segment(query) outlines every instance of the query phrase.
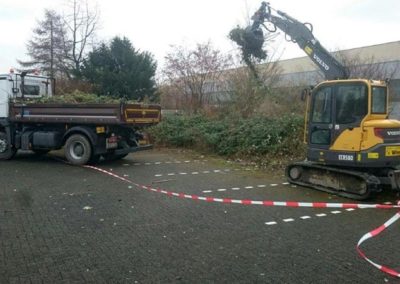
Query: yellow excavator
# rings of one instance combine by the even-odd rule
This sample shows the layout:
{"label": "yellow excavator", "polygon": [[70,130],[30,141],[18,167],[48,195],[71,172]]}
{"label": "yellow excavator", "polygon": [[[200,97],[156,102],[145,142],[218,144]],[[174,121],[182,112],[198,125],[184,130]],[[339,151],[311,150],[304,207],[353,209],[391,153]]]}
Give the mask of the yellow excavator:
{"label": "yellow excavator", "polygon": [[388,85],[387,80],[357,79],[349,79],[348,70],[325,49],[313,35],[311,24],[301,22],[281,11],[272,9],[268,3],[262,2],[261,6],[253,16],[251,25],[245,29],[241,44],[242,48],[247,44],[261,48],[264,42],[263,28],[272,33],[278,29],[285,33],[287,38],[298,45],[321,70],[325,75],[326,81],[320,83],[307,94],[307,109],[305,117],[305,132],[304,139],[307,146],[307,156],[305,161],[297,162],[289,165],[286,170],[286,175],[290,183],[313,188],[353,199],[362,200],[367,198],[374,192],[380,192],[385,186],[400,191],[400,172],[397,168],[400,164],[400,121],[388,118],[388,106],[389,102]]}

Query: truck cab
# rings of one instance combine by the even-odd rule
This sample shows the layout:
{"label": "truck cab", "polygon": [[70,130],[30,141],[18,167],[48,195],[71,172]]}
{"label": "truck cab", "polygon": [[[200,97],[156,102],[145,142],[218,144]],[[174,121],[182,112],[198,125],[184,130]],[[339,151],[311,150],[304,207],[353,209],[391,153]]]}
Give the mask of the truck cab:
{"label": "truck cab", "polygon": [[20,73],[16,73],[12,70],[10,70],[10,73],[0,74],[0,118],[4,118],[8,117],[9,113],[9,102],[16,99],[21,98],[33,99],[38,98],[45,96],[52,96],[53,94],[54,80],[48,77],[37,75],[39,74],[28,74],[25,72]]}

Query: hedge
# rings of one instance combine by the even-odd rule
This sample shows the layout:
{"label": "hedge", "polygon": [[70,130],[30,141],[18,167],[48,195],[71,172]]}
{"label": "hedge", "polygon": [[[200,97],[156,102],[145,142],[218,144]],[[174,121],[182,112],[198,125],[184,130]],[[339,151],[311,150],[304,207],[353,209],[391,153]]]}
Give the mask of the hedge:
{"label": "hedge", "polygon": [[214,153],[225,156],[231,156],[254,157],[272,154],[275,155],[293,155],[303,150],[302,140],[303,124],[303,117],[295,114],[291,114],[280,117],[271,118],[260,116],[256,116],[249,118],[236,118],[232,117],[216,118],[210,118],[203,115],[187,116],[166,116],[161,123],[150,129],[151,136],[155,139],[156,143],[165,146],[182,147]]}

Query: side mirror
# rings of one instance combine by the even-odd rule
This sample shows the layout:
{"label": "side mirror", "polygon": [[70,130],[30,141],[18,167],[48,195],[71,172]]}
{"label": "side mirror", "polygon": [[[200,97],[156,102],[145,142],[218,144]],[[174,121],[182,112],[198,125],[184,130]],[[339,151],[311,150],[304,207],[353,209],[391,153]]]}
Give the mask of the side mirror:
{"label": "side mirror", "polygon": [[306,100],[308,96],[310,96],[312,91],[314,87],[315,86],[310,86],[305,88],[304,88],[301,93],[301,100],[304,101]]}
{"label": "side mirror", "polygon": [[304,101],[306,100],[307,96],[309,96],[311,92],[312,91],[308,88],[306,88],[302,90],[301,95],[301,100]]}

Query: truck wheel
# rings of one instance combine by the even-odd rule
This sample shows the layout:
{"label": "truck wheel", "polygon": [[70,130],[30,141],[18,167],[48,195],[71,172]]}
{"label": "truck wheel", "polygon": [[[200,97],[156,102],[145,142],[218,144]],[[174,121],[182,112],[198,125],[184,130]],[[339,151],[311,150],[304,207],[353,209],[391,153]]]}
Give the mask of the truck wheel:
{"label": "truck wheel", "polygon": [[70,163],[74,165],[83,165],[87,163],[90,159],[92,155],[92,149],[91,145],[89,141],[84,135],[78,134],[74,134],[68,138],[65,144],[64,150],[65,154],[65,156]]}
{"label": "truck wheel", "polygon": [[8,160],[12,158],[15,154],[17,150],[9,143],[6,133],[2,132],[0,132],[0,160]]}

